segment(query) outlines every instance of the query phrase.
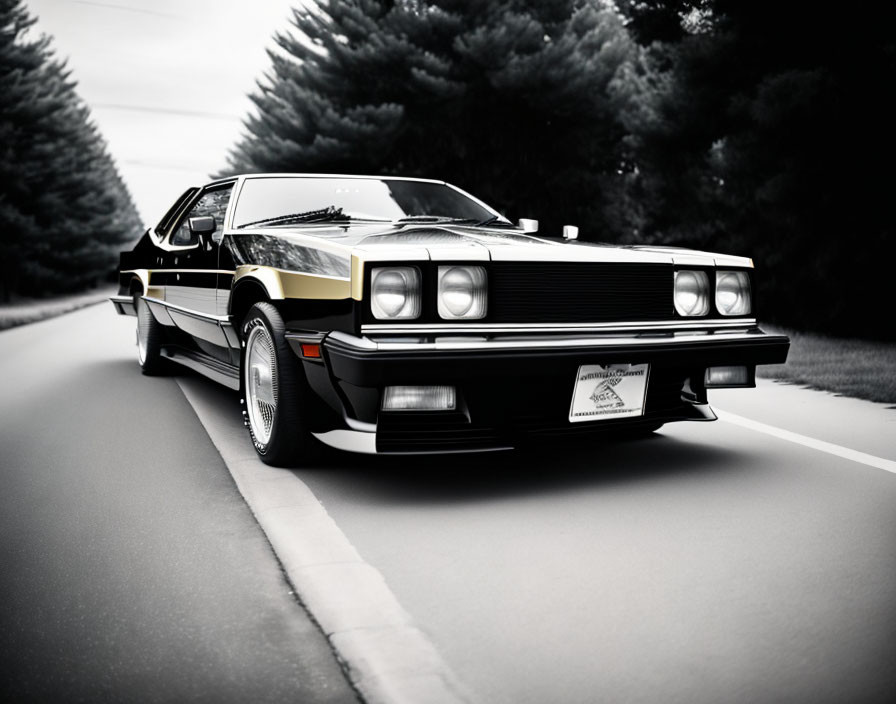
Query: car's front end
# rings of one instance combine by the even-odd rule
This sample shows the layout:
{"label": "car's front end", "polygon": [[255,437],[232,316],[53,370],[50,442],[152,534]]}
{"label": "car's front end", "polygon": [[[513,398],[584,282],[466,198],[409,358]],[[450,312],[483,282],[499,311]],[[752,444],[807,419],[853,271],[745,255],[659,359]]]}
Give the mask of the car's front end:
{"label": "car's front end", "polygon": [[787,337],[764,334],[757,325],[751,260],[682,250],[611,247],[537,238],[516,231],[483,233],[445,225],[368,238],[353,250],[351,281],[353,308],[351,329],[326,332],[289,331],[286,338],[303,362],[310,383],[339,419],[334,427],[314,433],[322,442],[352,451],[402,453],[483,450],[516,447],[533,441],[586,438],[602,434],[648,431],[671,421],[715,419],[707,398],[708,388],[754,387],[756,365],[784,362],[790,344]]}

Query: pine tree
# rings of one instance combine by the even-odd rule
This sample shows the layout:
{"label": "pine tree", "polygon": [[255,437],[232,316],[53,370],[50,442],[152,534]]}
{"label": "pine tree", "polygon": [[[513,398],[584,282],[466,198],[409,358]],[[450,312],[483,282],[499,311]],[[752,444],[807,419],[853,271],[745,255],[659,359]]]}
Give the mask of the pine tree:
{"label": "pine tree", "polygon": [[48,36],[33,37],[30,30],[35,23],[19,0],[0,0],[0,78],[5,89],[0,94],[0,180],[3,184],[0,201],[0,295],[7,301],[12,294],[40,295],[81,289],[107,275],[115,266],[118,250],[137,235],[140,222],[129,194],[63,62],[55,59]]}
{"label": "pine tree", "polygon": [[616,76],[638,53],[614,4],[600,0],[505,0],[497,3],[480,0],[320,0],[319,5],[293,11],[293,31],[276,35],[279,51],[270,53],[271,68],[252,97],[258,112],[246,121],[246,134],[232,152],[227,172],[275,171],[380,173],[443,178],[502,208],[510,217],[539,217],[544,233],[557,235],[562,224],[578,223],[593,240],[604,236],[602,194],[616,177],[623,129],[616,119],[618,96],[611,87]]}
{"label": "pine tree", "polygon": [[[882,3],[860,2],[834,10],[804,0],[776,3],[765,0],[745,3],[734,0],[651,0],[631,3],[632,22],[641,40],[670,39],[641,52],[650,80],[641,82],[641,96],[628,104],[640,106],[625,117],[638,176],[631,179],[625,201],[639,206],[621,209],[620,217],[634,212],[638,219],[626,223],[630,239],[650,240],[732,251],[754,257],[759,268],[761,314],[789,325],[837,333],[896,339],[896,320],[889,309],[891,272],[888,259],[880,254],[891,249],[896,229],[890,206],[891,174],[896,154],[896,40],[892,37],[889,8]],[[676,36],[669,28],[671,17],[677,17],[682,31]]]}

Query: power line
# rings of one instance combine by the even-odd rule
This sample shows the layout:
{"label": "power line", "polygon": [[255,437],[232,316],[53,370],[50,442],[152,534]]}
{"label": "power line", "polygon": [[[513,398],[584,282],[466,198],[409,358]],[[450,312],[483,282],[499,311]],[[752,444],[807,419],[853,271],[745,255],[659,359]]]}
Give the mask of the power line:
{"label": "power line", "polygon": [[183,165],[167,164],[160,162],[154,162],[136,159],[125,159],[121,163],[130,167],[145,168],[156,170],[176,171],[180,171],[192,173],[201,173],[206,172],[209,170],[196,167],[192,167]]}
{"label": "power line", "polygon": [[241,118],[237,116],[228,114],[186,110],[153,107],[149,106],[131,105],[111,103],[91,103],[90,107],[97,109],[105,109],[155,113],[160,114],[169,114],[181,116],[203,118],[230,121],[239,121]]}
{"label": "power line", "polygon": [[165,13],[146,9],[120,5],[110,3],[98,2],[90,0],[73,0],[73,2],[92,6],[119,10],[122,11],[138,13],[170,18],[178,18],[182,16],[169,13]]}

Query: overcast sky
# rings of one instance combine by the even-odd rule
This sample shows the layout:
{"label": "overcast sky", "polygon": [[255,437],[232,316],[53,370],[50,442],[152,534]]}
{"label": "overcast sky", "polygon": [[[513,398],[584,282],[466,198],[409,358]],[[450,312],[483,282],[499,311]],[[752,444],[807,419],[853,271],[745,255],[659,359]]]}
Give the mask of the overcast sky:
{"label": "overcast sky", "polygon": [[264,49],[273,46],[273,32],[290,27],[291,8],[301,5],[299,0],[45,0],[25,0],[30,12],[39,18],[35,30],[51,35],[58,57],[67,59],[80,95],[89,106],[146,224],[154,224],[185,187],[206,182],[209,174],[224,167],[226,154],[241,133],[241,120],[252,107],[247,96],[270,63]]}

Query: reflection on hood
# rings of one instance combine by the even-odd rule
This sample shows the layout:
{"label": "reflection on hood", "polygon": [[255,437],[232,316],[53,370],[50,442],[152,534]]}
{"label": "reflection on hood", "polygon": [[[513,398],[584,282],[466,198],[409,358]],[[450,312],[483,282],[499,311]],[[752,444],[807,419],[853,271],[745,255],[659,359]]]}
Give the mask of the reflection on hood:
{"label": "reflection on hood", "polygon": [[557,244],[552,242],[520,233],[486,231],[470,228],[459,231],[440,228],[412,228],[398,232],[372,235],[364,238],[356,244],[361,245],[384,244],[414,244],[423,246],[441,244],[480,244],[485,246],[494,245],[519,244]]}
{"label": "reflection on hood", "polygon": [[350,274],[350,258],[346,256],[341,257],[303,244],[282,236],[247,235],[230,238],[229,245],[236,265],[252,263],[290,271],[299,271],[307,273],[348,278]]}

